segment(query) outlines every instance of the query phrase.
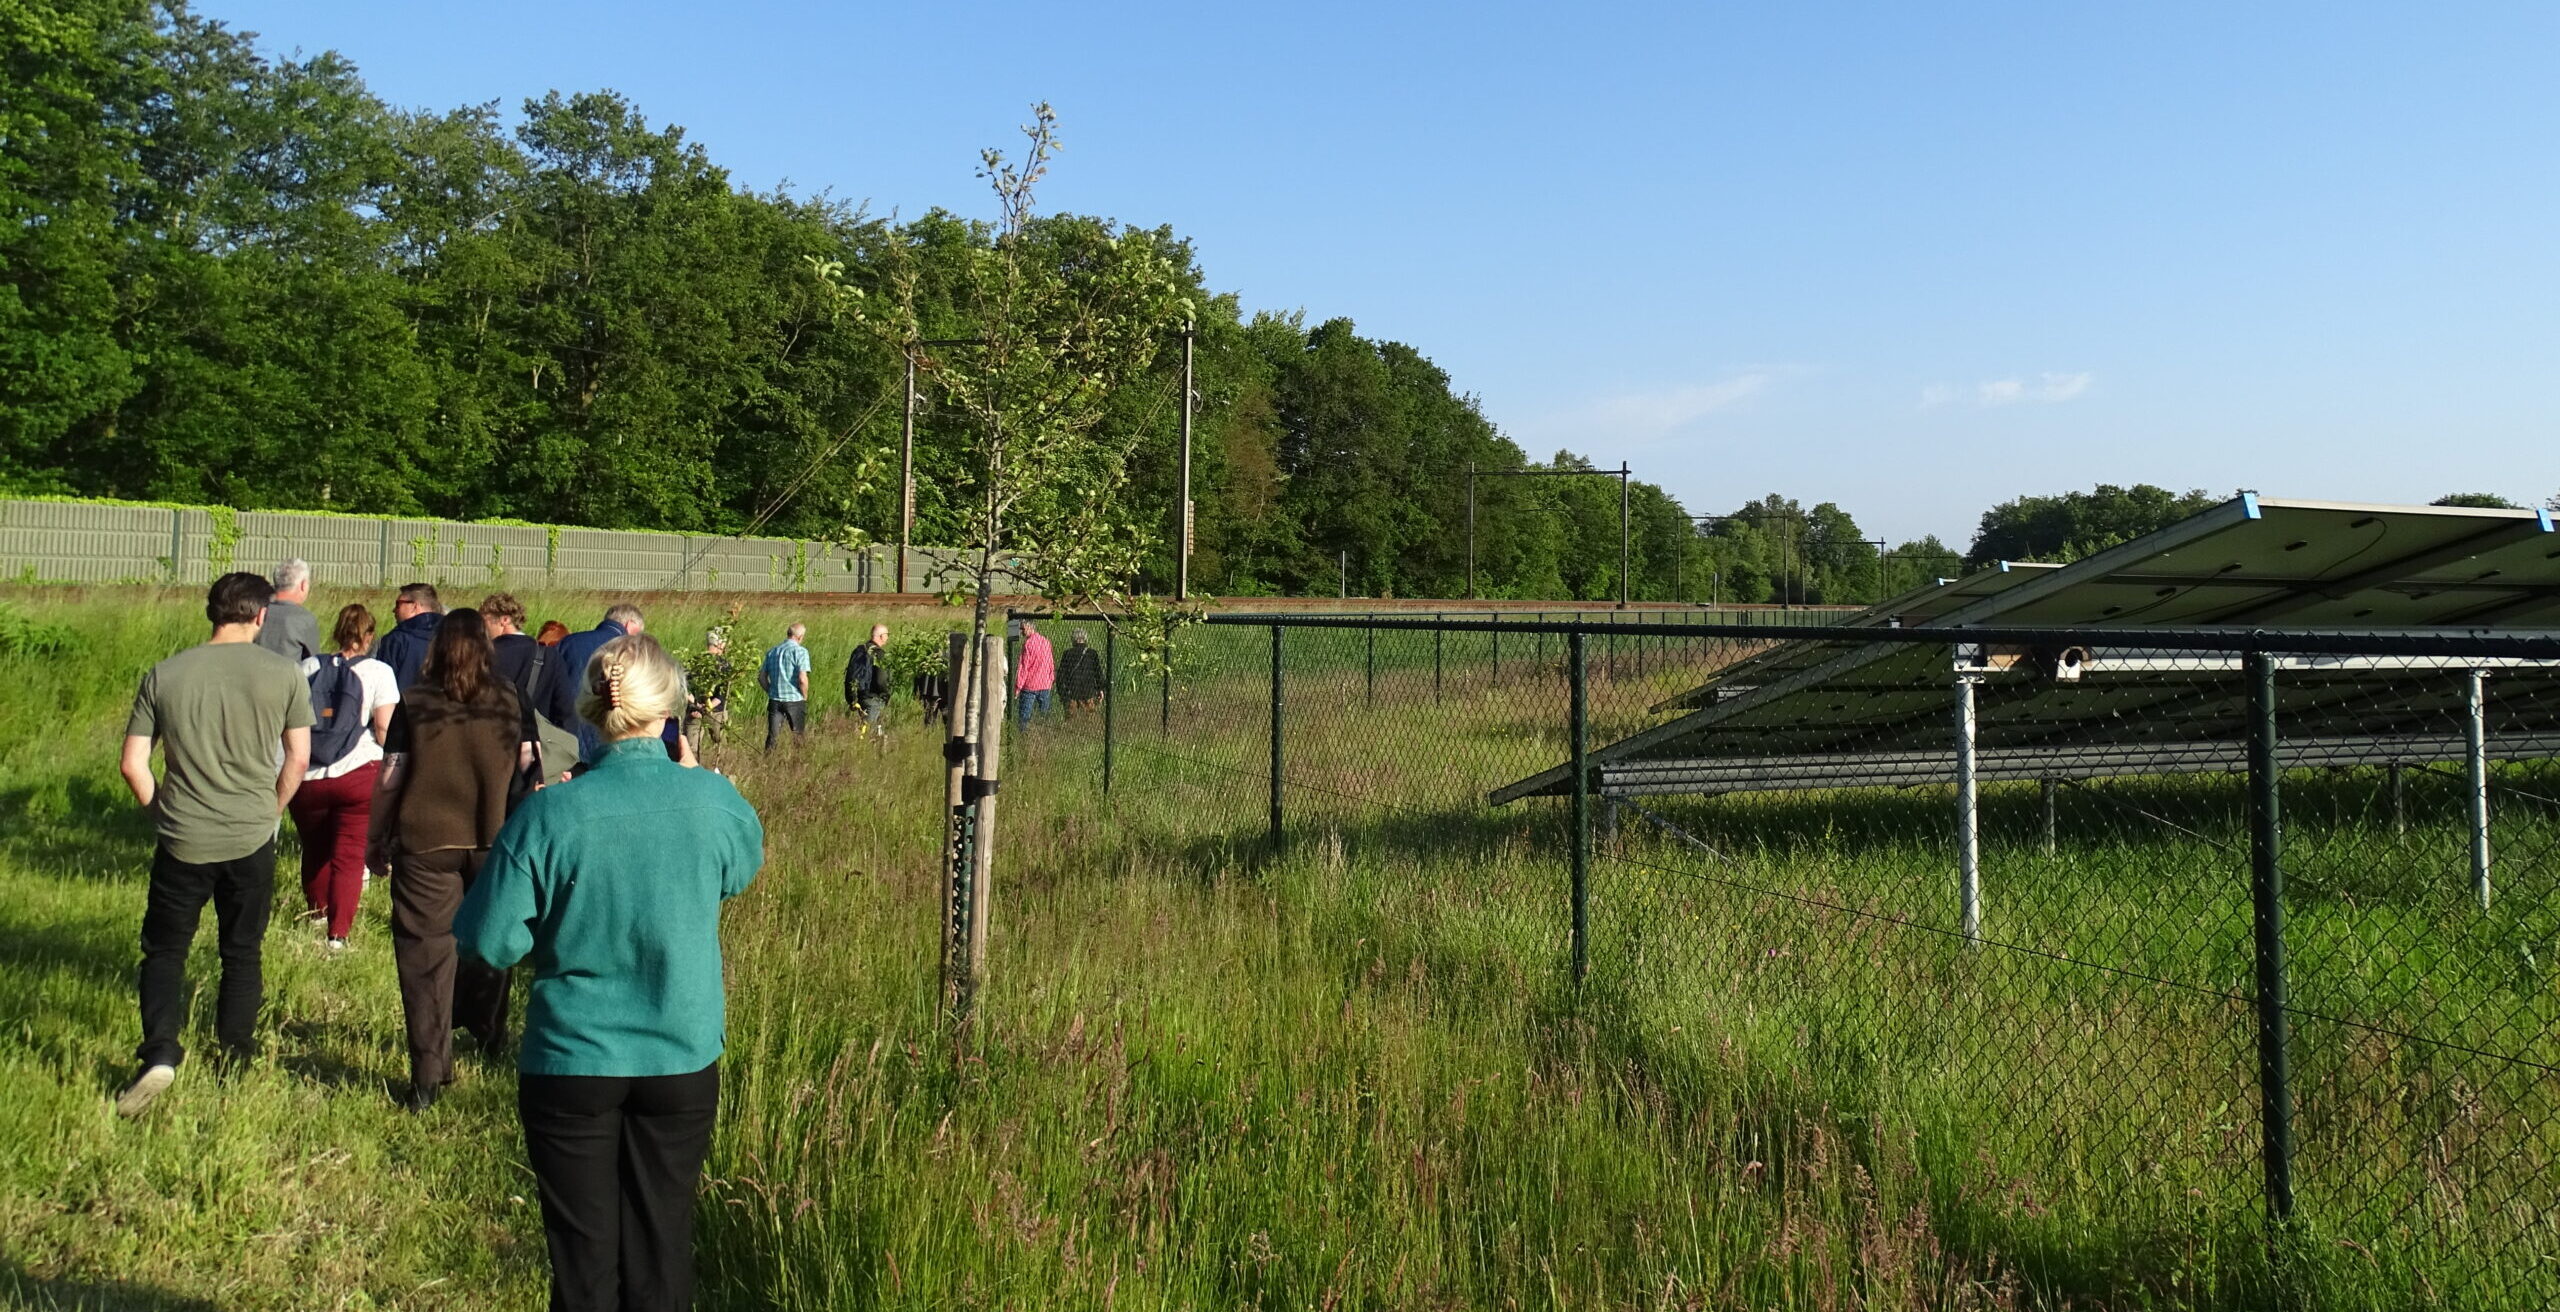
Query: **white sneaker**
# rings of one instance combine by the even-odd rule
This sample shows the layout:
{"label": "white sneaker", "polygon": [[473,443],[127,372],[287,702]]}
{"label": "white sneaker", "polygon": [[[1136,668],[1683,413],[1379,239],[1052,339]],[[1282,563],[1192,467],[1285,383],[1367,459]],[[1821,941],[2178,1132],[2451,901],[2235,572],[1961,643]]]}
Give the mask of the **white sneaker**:
{"label": "white sneaker", "polygon": [[117,1097],[115,1108],[118,1115],[127,1118],[137,1117],[147,1110],[173,1082],[176,1074],[174,1066],[167,1064],[154,1064],[144,1068]]}
{"label": "white sneaker", "polygon": [[328,954],[334,956],[344,953],[348,947],[348,940],[343,937],[329,937],[326,944],[326,950]]}

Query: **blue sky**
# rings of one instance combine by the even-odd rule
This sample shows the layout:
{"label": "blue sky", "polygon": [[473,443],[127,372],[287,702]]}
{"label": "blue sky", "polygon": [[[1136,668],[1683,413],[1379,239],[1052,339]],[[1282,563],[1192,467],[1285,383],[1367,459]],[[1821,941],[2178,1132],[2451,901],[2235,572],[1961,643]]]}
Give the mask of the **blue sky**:
{"label": "blue sky", "polygon": [[1702,512],[1769,491],[1843,504],[1872,532],[1965,539],[1982,508],[2013,495],[2128,481],[2387,502],[2481,489],[2538,502],[2560,488],[2560,5],[2143,5],[903,5],[205,1],[205,10],[286,50],[339,49],[393,102],[431,107],[608,86],[688,131],[745,185],[827,189],[884,211],[987,210],[973,172],[979,146],[1009,143],[1033,99],[1057,106],[1067,146],[1043,204],[1175,228],[1195,240],[1212,284],[1258,307],[1343,317],[1430,354],[1536,457],[1565,445],[1610,465],[1623,458]]}

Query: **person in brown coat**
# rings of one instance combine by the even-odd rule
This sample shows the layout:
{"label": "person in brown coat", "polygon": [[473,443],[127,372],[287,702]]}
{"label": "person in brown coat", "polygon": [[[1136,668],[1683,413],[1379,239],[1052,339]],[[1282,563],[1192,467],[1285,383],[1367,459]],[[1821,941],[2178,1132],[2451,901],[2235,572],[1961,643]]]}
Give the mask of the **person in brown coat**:
{"label": "person in brown coat", "polygon": [[412,1081],[403,1103],[414,1113],[427,1110],[452,1078],[451,1033],[457,1021],[477,1037],[485,1053],[505,1047],[509,982],[507,974],[457,957],[452,921],[507,815],[510,782],[530,763],[536,738],[530,711],[512,686],[496,675],[488,630],[477,611],[463,608],[444,617],[433,638],[420,677],[404,695],[391,721],[368,846],[375,869],[389,869],[394,950],[410,1051]]}

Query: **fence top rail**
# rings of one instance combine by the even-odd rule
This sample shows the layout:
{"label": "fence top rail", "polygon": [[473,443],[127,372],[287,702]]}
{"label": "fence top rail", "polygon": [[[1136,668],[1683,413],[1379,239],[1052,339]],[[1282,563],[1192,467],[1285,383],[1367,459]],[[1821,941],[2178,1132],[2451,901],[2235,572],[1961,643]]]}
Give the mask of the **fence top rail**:
{"label": "fence top rail", "polygon": [[[1699,638],[1805,643],[1826,646],[1887,645],[1992,645],[2006,647],[2084,647],[2171,654],[2206,652],[2543,660],[2560,660],[2560,630],[2523,631],[2491,628],[2301,629],[2259,627],[1937,626],[1876,627],[1841,625],[1471,619],[1405,616],[1242,612],[1206,615],[1200,622],[1215,627],[1284,628]],[[1008,612],[1011,618],[1111,625],[1115,617],[1099,613],[1067,613],[1019,609]]]}
{"label": "fence top rail", "polygon": [[1827,646],[1903,644],[2100,647],[2156,651],[2169,650],[2391,656],[2477,657],[2560,660],[2560,632],[2471,629],[2329,630],[2250,628],[2145,628],[1974,626],[1861,627],[1741,624],[1570,622],[1240,614],[1205,617],[1211,626],[1548,634],[1637,635],[1652,638],[1710,638],[1799,642]]}

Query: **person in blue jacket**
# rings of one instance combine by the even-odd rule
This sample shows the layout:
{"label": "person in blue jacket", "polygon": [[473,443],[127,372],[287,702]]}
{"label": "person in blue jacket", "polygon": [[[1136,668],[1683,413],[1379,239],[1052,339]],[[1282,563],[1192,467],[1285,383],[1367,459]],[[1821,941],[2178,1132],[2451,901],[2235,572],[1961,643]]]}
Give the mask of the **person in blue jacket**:
{"label": "person in blue jacket", "polygon": [[[569,677],[552,680],[550,687],[560,690],[551,698],[553,704],[535,707],[555,724],[575,732],[580,742],[582,759],[592,760],[606,736],[580,713],[577,689],[584,686],[584,670],[597,652],[617,638],[645,633],[645,619],[638,606],[620,602],[608,608],[596,628],[568,635],[557,647],[561,673]],[[681,733],[681,714],[672,719],[661,737],[669,756],[688,765],[696,763],[691,744]]]}
{"label": "person in blue jacket", "polygon": [[654,639],[634,633],[606,642],[585,667],[579,710],[606,738],[580,778],[534,793],[508,818],[454,923],[460,949],[497,969],[530,957],[534,974],[519,1053],[519,1115],[540,1200],[558,1312],[688,1308],[693,1280],[692,1227],[695,1195],[716,1115],[725,1018],[719,922],[720,904],[746,890],[763,861],[763,831],[757,814],[724,776],[669,761],[658,738],[666,722],[680,717],[686,698],[683,672]]}
{"label": "person in blue jacket", "polygon": [[394,628],[378,638],[372,655],[391,669],[397,689],[405,694],[420,675],[432,640],[444,614],[436,588],[428,582],[411,582],[399,588],[393,608]]}

